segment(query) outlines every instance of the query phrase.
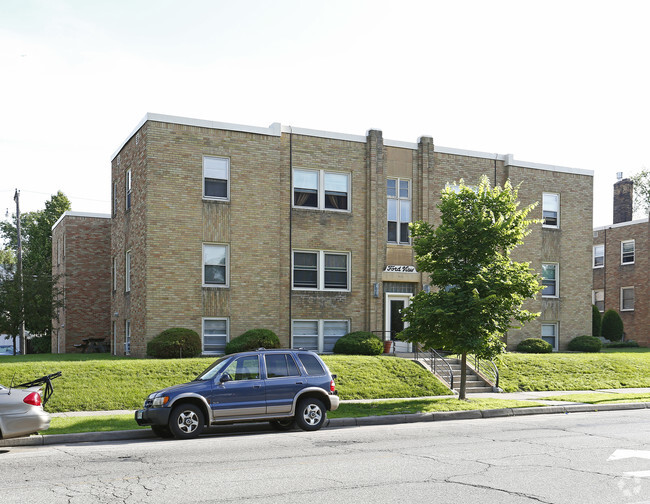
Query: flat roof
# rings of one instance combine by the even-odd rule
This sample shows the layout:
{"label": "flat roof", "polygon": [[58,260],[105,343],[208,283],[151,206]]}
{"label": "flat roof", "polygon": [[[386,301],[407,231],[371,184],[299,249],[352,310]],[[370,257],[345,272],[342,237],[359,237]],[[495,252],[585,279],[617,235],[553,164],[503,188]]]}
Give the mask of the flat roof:
{"label": "flat roof", "polygon": [[[278,123],[272,123],[268,128],[181,117],[154,113],[147,113],[113,154],[111,160],[115,158],[125,145],[147,121],[151,121],[183,125],[230,131],[246,132],[256,134],[279,137],[283,133],[287,133],[346,141],[366,143],[366,136],[309,129],[289,126]],[[595,171],[582,169],[515,160],[512,154],[505,154],[491,153],[438,146],[434,144],[434,152],[439,153],[503,161],[508,166],[527,168],[589,176],[593,176]],[[418,143],[384,139],[385,146],[418,150]]]}
{"label": "flat roof", "polygon": [[613,228],[617,228],[622,227],[634,225],[648,223],[650,218],[646,218],[630,221],[629,221],[593,228],[593,231],[599,231]]}
{"label": "flat roof", "polygon": [[53,229],[66,217],[77,217],[94,218],[111,219],[111,214],[97,213],[79,212],[71,211],[65,211],[53,225],[52,228]]}

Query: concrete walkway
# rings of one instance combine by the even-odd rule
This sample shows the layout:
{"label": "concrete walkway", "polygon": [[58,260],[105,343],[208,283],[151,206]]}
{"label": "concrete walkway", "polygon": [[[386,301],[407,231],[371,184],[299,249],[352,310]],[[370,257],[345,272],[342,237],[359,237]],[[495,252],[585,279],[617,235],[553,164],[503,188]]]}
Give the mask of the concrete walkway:
{"label": "concrete walkway", "polygon": [[[467,394],[470,399],[492,398],[496,399],[528,401],[544,404],[525,408],[507,408],[487,410],[476,410],[390,415],[354,418],[336,418],[327,420],[324,427],[329,428],[374,425],[381,425],[448,420],[474,419],[539,414],[550,414],[584,412],[592,412],[633,409],[650,409],[650,402],[607,404],[596,405],[569,401],[555,401],[540,399],[544,397],[577,394],[650,394],[650,388],[630,388],[626,389],[604,389],[592,391],[542,391],[528,392]],[[49,445],[88,442],[112,441],[134,439],[151,439],[155,437],[149,428],[133,430],[50,435],[46,434],[4,440],[0,440],[0,447]],[[73,412],[53,413],[51,417],[76,417],[99,416],[128,414],[133,416],[134,410],[115,410],[111,411]],[[432,399],[454,398],[451,395],[420,398],[353,400],[345,400],[341,403],[365,403],[392,400]]]}

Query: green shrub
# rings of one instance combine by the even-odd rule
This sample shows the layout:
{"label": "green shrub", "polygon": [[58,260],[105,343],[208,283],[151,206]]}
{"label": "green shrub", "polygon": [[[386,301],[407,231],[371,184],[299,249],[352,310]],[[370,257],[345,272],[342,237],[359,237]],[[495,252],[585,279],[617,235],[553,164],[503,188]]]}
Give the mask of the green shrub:
{"label": "green shrub", "polygon": [[629,341],[623,341],[611,342],[604,345],[605,348],[638,348],[639,346],[640,345],[636,342],[631,340]]}
{"label": "green shrub", "polygon": [[334,346],[334,353],[338,354],[355,355],[378,355],[383,353],[383,344],[380,338],[372,333],[363,331],[358,331],[349,333],[338,339]]}
{"label": "green shrub", "polygon": [[34,336],[29,339],[29,348],[32,353],[37,354],[44,354],[51,353],[51,337],[46,335],[41,336]]}
{"label": "green shrub", "polygon": [[605,312],[602,318],[601,332],[601,336],[613,342],[616,341],[621,341],[623,337],[623,323],[619,314],[616,310],[610,309]]}
{"label": "green shrub", "polygon": [[225,353],[228,354],[251,350],[255,350],[259,348],[280,348],[280,342],[278,336],[272,331],[268,329],[252,329],[231,340],[226,346]]}
{"label": "green shrub", "polygon": [[602,316],[599,309],[596,305],[592,305],[592,336],[597,337],[601,336]]}
{"label": "green shrub", "polygon": [[171,328],[162,332],[147,343],[147,355],[156,358],[185,358],[196,357],[202,354],[202,344],[199,336],[194,330],[183,328]]}
{"label": "green shrub", "polygon": [[587,352],[599,352],[602,347],[602,343],[600,339],[593,336],[583,335],[572,339],[568,345],[568,349],[572,351]]}
{"label": "green shrub", "polygon": [[527,353],[551,353],[553,349],[552,345],[540,338],[529,338],[521,341],[516,348],[518,352]]}

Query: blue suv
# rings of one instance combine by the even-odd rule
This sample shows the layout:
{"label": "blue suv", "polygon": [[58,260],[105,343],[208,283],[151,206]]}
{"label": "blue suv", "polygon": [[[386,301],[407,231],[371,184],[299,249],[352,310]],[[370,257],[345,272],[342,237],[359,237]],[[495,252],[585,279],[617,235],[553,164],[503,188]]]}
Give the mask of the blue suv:
{"label": "blue suv", "polygon": [[269,421],[274,428],[287,431],[297,425],[304,430],[313,431],[320,429],[325,421],[327,410],[337,410],[339,403],[333,376],[318,355],[310,351],[285,349],[279,350],[259,350],[227,355],[217,360],[191,382],[166,388],[150,394],[144,404],[144,408],[135,412],[135,421],[142,426],[151,426],[153,432],[160,437],[172,437],[187,439],[198,437],[206,426],[242,422]]}

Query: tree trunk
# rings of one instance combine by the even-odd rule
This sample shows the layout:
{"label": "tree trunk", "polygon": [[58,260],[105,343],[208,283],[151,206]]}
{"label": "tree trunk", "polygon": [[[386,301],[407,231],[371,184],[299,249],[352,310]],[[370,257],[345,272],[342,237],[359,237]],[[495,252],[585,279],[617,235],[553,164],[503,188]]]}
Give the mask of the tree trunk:
{"label": "tree trunk", "polygon": [[461,353],[461,377],[459,391],[459,400],[466,400],[466,367],[467,353]]}

